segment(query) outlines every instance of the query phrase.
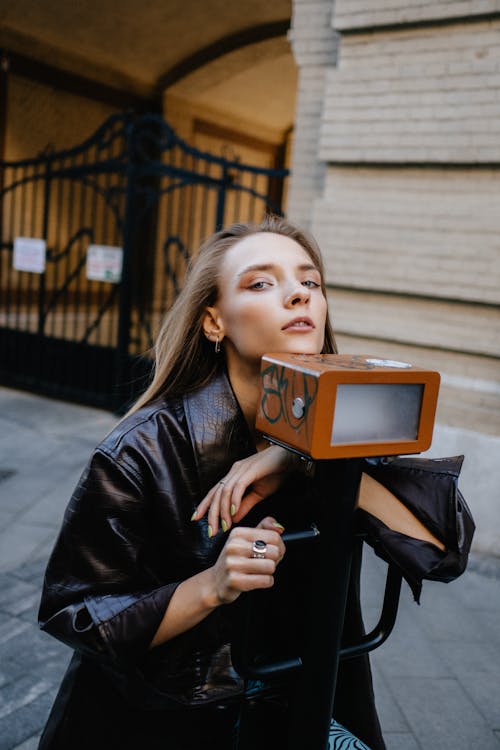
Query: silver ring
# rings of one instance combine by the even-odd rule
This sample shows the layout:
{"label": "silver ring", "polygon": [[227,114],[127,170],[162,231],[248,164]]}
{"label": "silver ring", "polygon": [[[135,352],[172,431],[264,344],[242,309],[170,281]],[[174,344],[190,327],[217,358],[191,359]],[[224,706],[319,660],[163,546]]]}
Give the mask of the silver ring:
{"label": "silver ring", "polygon": [[265,558],[265,554],[267,550],[267,543],[262,540],[257,540],[252,543],[252,557],[255,558],[261,559]]}
{"label": "silver ring", "polygon": [[224,480],[220,480],[219,483],[220,484],[224,486],[225,485],[225,481]]}

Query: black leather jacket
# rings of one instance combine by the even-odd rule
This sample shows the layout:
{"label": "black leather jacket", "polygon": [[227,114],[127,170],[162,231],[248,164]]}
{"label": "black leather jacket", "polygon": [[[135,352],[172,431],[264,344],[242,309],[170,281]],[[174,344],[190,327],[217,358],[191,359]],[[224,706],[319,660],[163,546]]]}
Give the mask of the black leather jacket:
{"label": "black leather jacket", "polygon": [[[40,629],[66,643],[76,652],[71,668],[71,679],[66,679],[53,709],[52,722],[57,722],[85,665],[87,701],[96,680],[108,680],[119,690],[126,704],[152,709],[212,704],[241,694],[243,682],[230,663],[230,644],[234,605],[220,607],[194,628],[154,649],[148,648],[178,583],[214,563],[226,538],[221,532],[209,540],[206,519],[194,523],[190,520],[194,509],[210,488],[226,473],[235,461],[256,452],[251,436],[225,373],[203,388],[181,398],[159,399],[120,422],[95,450],[69,502],[60,532],[46,570],[39,612]],[[335,716],[377,750],[384,749],[374,705],[368,657],[342,663],[337,684]],[[243,523],[250,525],[271,511],[289,530],[305,522],[303,495],[310,480],[297,476],[281,490],[287,502],[280,502],[279,494],[255,507]],[[356,579],[351,587],[346,624],[350,640],[356,640],[363,631]]]}
{"label": "black leather jacket", "polygon": [[70,500],[59,536],[47,567],[39,613],[41,629],[93,658],[123,686],[123,674],[127,674],[127,693],[132,680],[136,700],[138,691],[147,705],[168,701],[167,696],[188,704],[212,700],[241,690],[241,681],[231,669],[220,667],[226,661],[230,627],[230,608],[219,608],[198,626],[154,650],[148,648],[178,583],[213,564],[225,539],[221,533],[209,540],[206,518],[195,524],[189,519],[200,500],[236,460],[255,452],[248,429],[226,377],[222,376],[204,388],[182,398],[156,401],[120,423],[96,448]]}

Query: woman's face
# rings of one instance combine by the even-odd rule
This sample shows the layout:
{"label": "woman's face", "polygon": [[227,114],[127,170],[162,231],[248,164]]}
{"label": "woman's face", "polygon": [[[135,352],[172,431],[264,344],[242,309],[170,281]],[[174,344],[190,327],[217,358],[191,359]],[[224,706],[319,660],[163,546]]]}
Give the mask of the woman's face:
{"label": "woman's face", "polygon": [[[211,310],[212,320],[219,328],[229,368],[234,365],[255,371],[263,354],[273,352],[314,354],[322,351],[327,311],[327,302],[321,288],[321,276],[308,254],[297,242],[283,235],[263,232],[245,238],[237,242],[225,255],[221,269],[218,301]],[[205,322],[205,331],[211,327]]]}

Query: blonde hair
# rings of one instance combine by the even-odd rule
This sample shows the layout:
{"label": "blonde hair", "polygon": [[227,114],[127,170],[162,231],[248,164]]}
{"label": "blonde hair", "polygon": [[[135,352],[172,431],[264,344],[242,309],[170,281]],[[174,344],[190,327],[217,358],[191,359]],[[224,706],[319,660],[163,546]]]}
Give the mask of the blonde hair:
{"label": "blonde hair", "polygon": [[[128,411],[129,415],[161,395],[178,395],[195,389],[206,384],[225,366],[223,354],[216,354],[213,343],[208,341],[203,332],[202,321],[206,307],[215,305],[218,297],[218,281],[223,260],[227,251],[241,239],[258,233],[269,232],[286,236],[300,244],[320,272],[323,292],[327,296],[324,284],[324,269],[320,251],[314,238],[286,219],[271,214],[266,216],[261,223],[235,223],[215,233],[204,242],[196,255],[190,260],[182,288],[174,303],[165,316],[154,346],[153,376],[149,386]],[[336,353],[336,345],[330,320],[327,314],[323,353]]]}

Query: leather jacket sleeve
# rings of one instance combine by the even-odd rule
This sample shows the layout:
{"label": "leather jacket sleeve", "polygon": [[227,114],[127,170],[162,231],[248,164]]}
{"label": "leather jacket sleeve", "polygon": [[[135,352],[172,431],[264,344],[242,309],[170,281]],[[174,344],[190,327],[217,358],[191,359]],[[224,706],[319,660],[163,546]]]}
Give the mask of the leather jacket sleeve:
{"label": "leather jacket sleeve", "polygon": [[101,448],[94,453],[75,490],[66,511],[61,530],[46,571],[39,613],[40,628],[72,647],[106,660],[117,661],[134,661],[146,652],[178,583],[174,581],[160,586],[158,578],[147,565],[146,534],[148,522],[146,515],[147,502],[141,477],[122,462],[118,463]]}
{"label": "leather jacket sleeve", "polygon": [[358,528],[366,533],[366,541],[383,560],[398,566],[411,589],[416,602],[420,603],[422,583],[425,579],[449,583],[456,579],[465,571],[475,530],[475,524],[470,510],[458,486],[458,482],[464,455],[435,458],[415,456],[364,459],[363,470],[392,492],[445,546],[444,552],[431,543],[412,538],[392,530],[378,519],[365,511],[358,509]]}

